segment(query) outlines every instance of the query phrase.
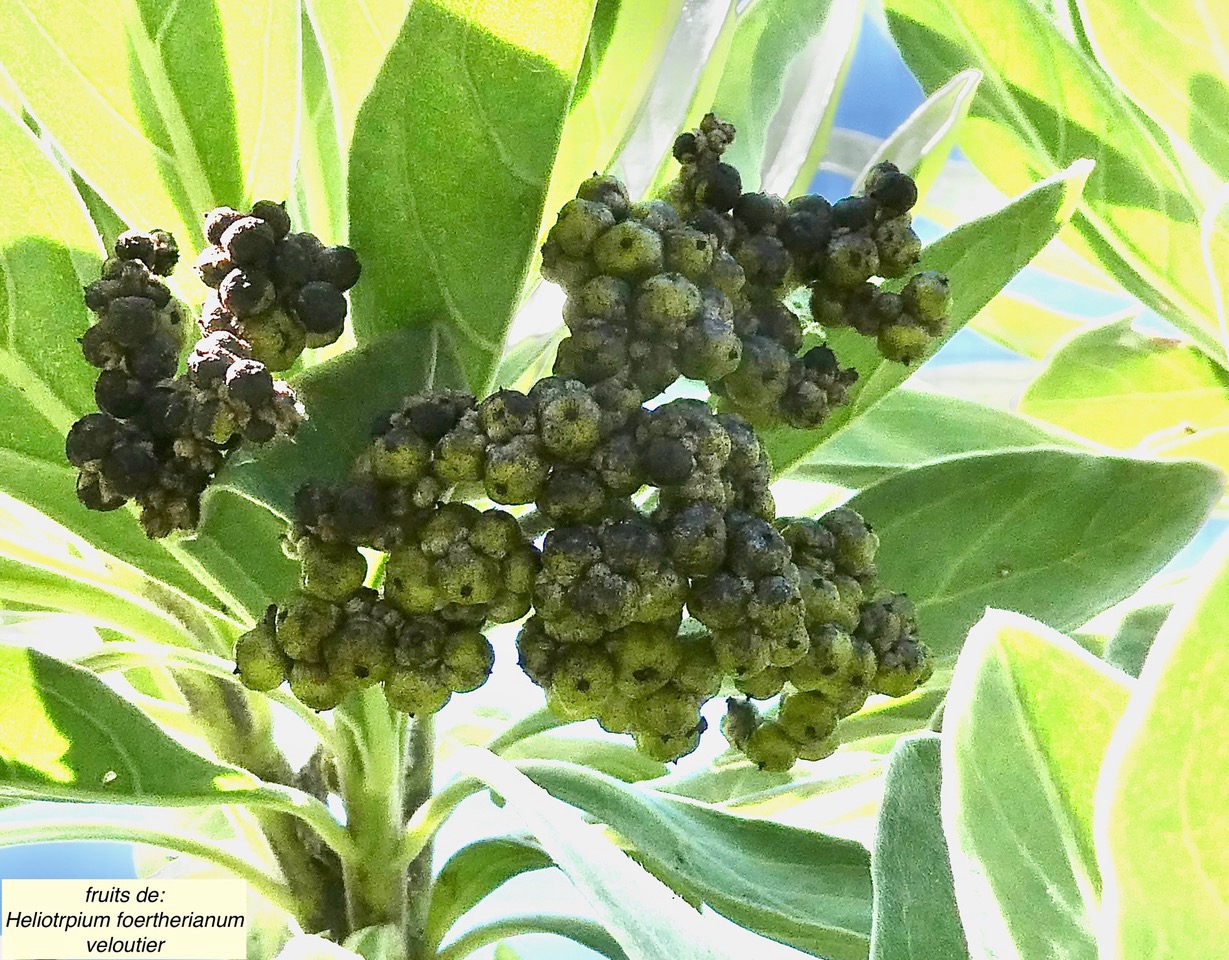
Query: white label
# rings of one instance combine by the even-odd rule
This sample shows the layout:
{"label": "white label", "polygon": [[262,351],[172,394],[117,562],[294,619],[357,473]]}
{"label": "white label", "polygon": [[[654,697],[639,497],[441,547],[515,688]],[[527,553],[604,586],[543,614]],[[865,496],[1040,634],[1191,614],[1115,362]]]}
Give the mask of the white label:
{"label": "white label", "polygon": [[247,888],[243,880],[4,880],[0,882],[3,917],[0,926],[0,960],[79,960],[97,957],[112,960],[140,960],[159,957],[168,960],[242,960],[246,955],[247,923]]}

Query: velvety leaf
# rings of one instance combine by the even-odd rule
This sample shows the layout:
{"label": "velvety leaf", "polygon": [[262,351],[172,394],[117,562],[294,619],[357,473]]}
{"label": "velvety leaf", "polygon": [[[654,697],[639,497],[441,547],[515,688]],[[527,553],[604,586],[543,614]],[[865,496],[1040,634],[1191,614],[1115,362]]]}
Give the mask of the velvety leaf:
{"label": "velvety leaf", "polygon": [[573,197],[579,184],[596,171],[606,171],[633,127],[680,17],[684,0],[598,0],[583,60],[577,78],[576,88],[563,128],[546,200],[542,231],[548,230],[560,208]]}
{"label": "velvety leaf", "polygon": [[[313,232],[326,243],[344,243],[348,236],[349,225],[346,210],[345,151],[341,147],[339,121],[321,43],[305,9],[301,21],[302,45],[302,97],[297,168],[291,213],[297,229]],[[353,6],[330,4],[329,10],[352,10]]]}
{"label": "velvety leaf", "polygon": [[1052,309],[1036,301],[1004,291],[982,310],[970,323],[971,329],[1001,345],[1031,359],[1040,360],[1047,356],[1058,343],[1075,332],[1081,324],[1081,319]]}
{"label": "velvety leaf", "polygon": [[1142,960],[1149,957],[1197,958],[1207,956],[1209,945],[1221,943],[1229,920],[1229,867],[1223,853],[1229,846],[1229,826],[1222,801],[1229,786],[1229,755],[1224,734],[1229,705],[1220,693],[1229,664],[1224,638],[1229,571],[1223,546],[1207,563],[1206,572],[1166,622],[1147,657],[1135,691],[1111,743],[1096,796],[1096,852],[1105,881],[1100,947],[1102,960]]}
{"label": "velvety leaf", "polygon": [[323,52],[334,100],[343,158],[348,151],[361,105],[370,91],[388,52],[397,39],[412,0],[364,0],[360,3],[340,3],[329,0],[304,0]]}
{"label": "velvety leaf", "polygon": [[219,475],[216,486],[231,489],[264,505],[284,518],[293,516],[293,495],[307,480],[339,481],[347,477],[354,459],[370,441],[370,426],[378,416],[395,408],[403,396],[434,387],[461,387],[464,378],[437,328],[410,327],[386,335],[373,342],[312,367],[291,380],[297,395],[311,413],[291,444],[275,444],[253,450],[242,447]]}
{"label": "velvety leaf", "polygon": [[665,764],[645,756],[626,738],[581,737],[562,732],[557,733],[547,732],[524,738],[502,752],[501,756],[513,761],[528,760],[560,760],[578,764],[627,783],[650,780],[663,776],[668,771]]}
{"label": "velvety leaf", "polygon": [[[611,827],[629,842],[656,874],[680,889],[693,894],[721,914],[756,933],[833,960],[867,957],[871,899],[868,853],[860,844],[767,821],[734,816],[711,807],[632,786],[572,764],[522,761],[517,768],[550,793]],[[805,885],[797,878],[805,873]]]}
{"label": "velvety leaf", "polygon": [[882,700],[869,704],[857,713],[841,721],[837,728],[843,749],[888,754],[903,737],[927,728],[942,708],[950,676],[948,670],[939,670],[925,686],[904,697]]}
{"label": "velvety leaf", "polygon": [[1221,491],[1222,475],[1196,462],[1159,462],[1054,450],[1035,449],[960,457],[911,469],[868,488],[849,501],[873,526],[881,542],[877,560],[884,588],[907,593],[916,603],[922,636],[942,661],[950,662],[987,605],[1013,610],[1062,629],[1073,630],[1100,611],[1130,595],[1160,568],[1197,532]]}
{"label": "velvety leaf", "polygon": [[1039,960],[1057,957],[1096,959],[1094,929],[1101,885],[1093,848],[1093,799],[1100,764],[1129,697],[1131,680],[1056,632],[1018,615],[992,610],[973,630],[955,669],[945,711],[942,738],[942,818],[951,856],[957,902],[972,955]]}
{"label": "velvety leaf", "polygon": [[[786,100],[787,81],[816,68],[823,71],[832,64],[817,62],[816,51],[811,45],[819,37],[832,8],[850,4],[831,0],[757,0],[739,12],[730,50],[711,107],[721,118],[734,124],[739,134],[723,158],[741,171],[744,190],[756,190],[767,171],[768,159],[777,154],[786,124],[776,125],[776,117],[784,104],[787,114],[798,106]],[[799,131],[806,142],[782,190],[791,183],[813,137],[809,131]],[[812,131],[820,124],[822,105],[813,119]]]}
{"label": "velvety leaf", "polygon": [[791,478],[830,482],[853,488],[864,487],[910,468],[945,457],[976,452],[1068,445],[1071,441],[1023,417],[958,398],[912,389],[897,389],[831,439],[817,447],[789,473]]}
{"label": "velvety leaf", "polygon": [[870,170],[881,162],[891,162],[912,176],[918,188],[919,202],[924,199],[956,143],[960,129],[982,78],[981,71],[971,69],[959,73],[932,94],[883,142],[854,183],[854,192],[861,191]]}
{"label": "velvety leaf", "polygon": [[520,819],[591,905],[597,917],[632,960],[659,960],[663,957],[687,957],[696,960],[732,960],[733,955],[722,946],[698,914],[679,899],[668,887],[635,863],[610,840],[593,831],[577,812],[553,797],[512,766],[488,752],[474,751],[466,771],[481,780],[506,801],[508,808]]}
{"label": "velvety leaf", "polygon": [[494,953],[494,960],[521,960],[521,956],[505,943],[501,943],[496,946]]}
{"label": "velvety leaf", "polygon": [[1058,350],[1043,373],[1031,384],[1019,403],[1021,411],[1109,447],[1124,449],[1143,447],[1164,456],[1190,457],[1190,444],[1199,444],[1199,456],[1224,469],[1229,468],[1229,440],[1224,435],[1229,423],[1229,374],[1197,348],[1182,342],[1135,332],[1128,318],[1080,333]]}
{"label": "velvety leaf", "polygon": [[236,802],[260,784],[244,772],[211,762],[179,745],[143,714],[112,691],[92,673],[28,648],[0,646],[0,676],[6,696],[0,703],[0,793],[31,798],[153,803]]}
{"label": "velvety leaf", "polygon": [[454,853],[439,871],[432,885],[430,908],[426,928],[429,943],[437,946],[462,916],[505,883],[521,874],[554,866],[553,862],[540,846],[508,836],[475,841]]}
{"label": "velvety leaf", "polygon": [[1098,60],[1119,87],[1171,133],[1184,140],[1224,180],[1229,178],[1229,123],[1225,120],[1229,103],[1229,70],[1220,54],[1229,42],[1229,16],[1223,6],[1190,0],[1080,0],[1079,11],[1090,45]]}
{"label": "velvety leaf", "polygon": [[874,960],[961,960],[969,955],[957,909],[949,856],[940,818],[940,739],[932,734],[903,740],[891,753],[872,861],[875,892],[871,955]]}
{"label": "velvety leaf", "polygon": [[1075,41],[1068,39],[1041,8],[1025,0],[1013,0],[989,5],[973,0],[891,0],[886,4],[890,28],[906,61],[929,93],[961,69],[978,68],[985,76],[962,129],[960,147],[997,187],[1011,193],[1084,157],[1097,162],[1065,240],[1112,274],[1126,289],[1163,315],[1221,361],[1228,363],[1220,340],[1209,283],[1200,261],[1191,255],[1199,241],[1199,202],[1153,127]]}
{"label": "velvety leaf", "polygon": [[1131,676],[1138,677],[1159,632],[1173,609],[1173,603],[1156,603],[1140,607],[1127,613],[1122,619],[1114,635],[1109,639],[1104,652],[1104,660]]}
{"label": "velvety leaf", "polygon": [[684,0],[683,12],[644,100],[643,110],[619,157],[619,168],[631,195],[637,197],[655,193],[678,171],[671,154],[671,146],[680,131],[693,128],[710,108],[730,50],[736,26],[736,0]]}
{"label": "velvety leaf", "polygon": [[847,75],[857,46],[864,17],[864,0],[835,0],[825,16],[823,26],[786,75],[780,108],[768,129],[760,188],[784,196],[793,196],[807,192],[825,155]]}
{"label": "velvety leaf", "polygon": [[588,31],[592,2],[553,0],[524,8],[496,0],[420,0],[413,5],[358,116],[350,158],[349,201],[352,243],[364,264],[363,282],[354,289],[354,330],[361,343],[402,327],[417,327],[449,340],[474,392],[484,392],[503,351],[505,334],[535,252],[549,177]]}
{"label": "velvety leaf", "polygon": [[[1037,185],[999,211],[958,227],[925,249],[917,269],[939,271],[949,277],[953,299],[947,335],[933,342],[927,354],[932,353],[974,316],[1052,239],[1071,213],[1091,167],[1086,163],[1077,163],[1061,175]],[[850,403],[833,411],[825,423],[815,430],[776,429],[767,434],[766,441],[776,473],[786,473],[815,447],[876,404],[911,374],[913,368],[881,358],[875,341],[848,329],[831,330],[828,340],[844,366],[856,368],[860,377],[850,392]],[[899,289],[903,282],[895,280],[889,287]]]}

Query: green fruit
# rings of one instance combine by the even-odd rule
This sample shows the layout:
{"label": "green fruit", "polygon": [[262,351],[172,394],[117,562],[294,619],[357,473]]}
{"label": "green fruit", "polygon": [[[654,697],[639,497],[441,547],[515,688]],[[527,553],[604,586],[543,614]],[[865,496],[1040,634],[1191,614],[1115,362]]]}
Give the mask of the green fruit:
{"label": "green fruit", "polygon": [[639,329],[649,336],[673,338],[698,317],[703,303],[700,291],[695,285],[680,273],[663,273],[650,277],[639,286],[634,307]]}
{"label": "green fruit", "polygon": [[472,605],[485,603],[493,599],[500,587],[500,572],[498,561],[477,552],[470,545],[462,543],[455,546],[436,561],[433,573],[436,586],[446,601],[463,605]]}
{"label": "green fruit", "polygon": [[621,277],[634,278],[659,273],[663,264],[663,247],[660,235],[656,231],[636,220],[627,220],[610,228],[595,241],[592,250],[593,262],[601,273]]}
{"label": "green fruit", "polygon": [[721,722],[721,731],[729,743],[737,749],[743,750],[748,740],[760,723],[759,713],[750,701],[731,697],[726,699],[726,713]]}
{"label": "green fruit", "polygon": [[567,202],[560,211],[556,223],[549,232],[549,240],[557,244],[567,256],[580,258],[587,254],[597,237],[614,225],[615,219],[609,208],[601,204],[581,199],[574,199]]}
{"label": "green fruit", "polygon": [[418,614],[431,612],[443,603],[443,595],[433,582],[434,563],[416,544],[400,544],[389,552],[385,571],[384,596],[406,614]]}
{"label": "green fruit", "polygon": [[494,664],[495,656],[493,648],[485,636],[478,630],[464,630],[450,635],[444,647],[442,679],[452,691],[462,693],[472,691],[482,686],[489,677]]}
{"label": "green fruit", "polygon": [[771,721],[763,723],[752,732],[745,743],[744,752],[748,759],[758,765],[761,770],[772,772],[786,772],[793,766],[798,757],[797,746],[779,724]]}
{"label": "green fruit", "polygon": [[880,266],[877,247],[872,239],[860,233],[844,233],[833,238],[829,244],[824,276],[827,283],[835,287],[847,289],[858,286],[877,274]]}
{"label": "green fruit", "polygon": [[547,691],[548,705],[555,714],[563,719],[576,720],[598,716],[614,690],[614,670],[609,658],[602,650],[586,646],[572,646],[561,656],[556,665]]}
{"label": "green fruit", "polygon": [[416,482],[425,472],[430,463],[431,449],[424,439],[407,427],[395,427],[375,440],[370,449],[370,466],[372,474],[379,479],[392,483],[409,484]]}
{"label": "green fruit", "polygon": [[766,700],[781,693],[786,681],[786,674],[783,668],[775,666],[770,666],[755,673],[739,676],[735,681],[735,687],[747,697],[757,700]]}
{"label": "green fruit", "polygon": [[279,610],[277,622],[277,641],[287,655],[295,660],[317,661],[321,659],[321,646],[340,624],[343,614],[341,607],[306,594],[302,594]]}
{"label": "green fruit", "polygon": [[638,730],[647,731],[661,735],[682,737],[690,734],[701,721],[697,700],[670,684],[634,702],[632,710],[633,725]]}
{"label": "green fruit", "polygon": [[239,677],[243,684],[251,690],[268,691],[275,689],[286,679],[289,661],[278,644],[273,625],[268,617],[237,639],[234,654]]}
{"label": "green fruit", "polygon": [[295,662],[289,672],[289,682],[291,691],[298,700],[306,706],[317,711],[330,710],[337,706],[349,691],[345,685],[337,679],[326,665],[303,662]]}
{"label": "green fruit", "polygon": [[908,282],[902,292],[907,310],[929,329],[934,326],[937,332],[950,313],[952,300],[949,282],[945,276],[934,271],[924,271],[913,276]]}
{"label": "green fruit", "polygon": [[540,437],[543,445],[548,451],[561,459],[571,462],[587,462],[600,442],[601,409],[586,392],[576,391],[555,397],[543,403],[539,411]]}
{"label": "green fruit", "polygon": [[675,761],[693,752],[699,745],[701,734],[698,730],[687,734],[679,735],[666,735],[639,730],[633,733],[638,750],[648,758],[662,763]]}
{"label": "green fruit", "polygon": [[791,738],[800,743],[810,743],[825,740],[835,731],[838,719],[837,704],[819,691],[793,692],[782,699],[778,715],[778,721],[782,728]]}
{"label": "green fruit", "polygon": [[384,690],[387,701],[393,709],[415,717],[429,716],[435,714],[446,705],[451,698],[452,692],[444,682],[417,672],[401,668],[394,668],[384,683]]}
{"label": "green fruit", "polygon": [[303,592],[320,599],[336,603],[343,603],[362,587],[367,575],[367,562],[357,548],[338,544],[327,544],[313,538],[305,538],[299,545]]}
{"label": "green fruit", "polygon": [[348,617],[340,629],[329,638],[324,647],[324,657],[333,678],[344,678],[344,683],[358,687],[365,687],[384,680],[391,670],[393,657],[392,640],[387,627],[382,623],[368,616],[358,615]]}
{"label": "green fruit", "polygon": [[536,500],[549,474],[549,465],[541,458],[538,437],[530,435],[516,437],[506,443],[490,446],[487,450],[484,478],[484,487],[489,498],[497,503],[512,505],[530,503]]}
{"label": "green fruit", "polygon": [[931,335],[920,326],[903,323],[883,328],[879,333],[877,340],[879,351],[886,359],[907,365],[911,364],[924,354],[931,341]]}
{"label": "green fruit", "polygon": [[683,649],[673,628],[657,624],[635,623],[617,631],[611,639],[615,668],[615,687],[619,694],[631,699],[642,698],[665,686],[670,680],[682,661]]}

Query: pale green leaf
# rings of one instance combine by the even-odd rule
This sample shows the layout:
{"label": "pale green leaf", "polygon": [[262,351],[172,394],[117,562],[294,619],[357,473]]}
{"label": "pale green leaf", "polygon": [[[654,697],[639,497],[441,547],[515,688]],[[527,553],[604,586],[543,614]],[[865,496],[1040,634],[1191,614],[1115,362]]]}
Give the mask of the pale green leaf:
{"label": "pale green leaf", "polygon": [[629,135],[679,20],[684,0],[598,0],[575,92],[563,128],[545,205],[543,232],[554,222],[554,215],[575,193],[580,183],[595,172],[605,172]]}
{"label": "pale green leaf", "polygon": [[1158,957],[1186,960],[1207,957],[1211,945],[1220,944],[1229,925],[1229,866],[1223,853],[1229,848],[1229,821],[1224,814],[1223,799],[1229,787],[1229,754],[1224,733],[1229,717],[1229,706],[1221,692],[1229,664],[1224,632],[1229,584],[1229,568],[1223,548],[1210,560],[1195,589],[1176,605],[1146,659],[1138,684],[1111,744],[1096,795],[1096,852],[1105,881],[1100,960],[1141,960]]}
{"label": "pale green leaf", "polygon": [[[813,141],[813,132],[820,124],[826,99],[818,105],[807,103],[806,108],[812,115],[810,129],[788,130],[788,115],[799,107],[787,98],[790,81],[805,80],[813,70],[831,70],[832,63],[817,63],[818,49],[812,46],[818,39],[833,8],[842,8],[841,23],[846,22],[850,4],[845,0],[756,0],[739,12],[731,48],[710,109],[737,127],[738,135],[723,158],[740,170],[745,190],[756,190],[768,172],[769,161],[779,153],[783,137],[800,135],[804,142],[787,176],[778,171],[773,176],[784,181],[781,191],[790,186]],[[851,42],[857,29],[855,24],[845,32],[844,40]]]}
{"label": "pale green leaf", "polygon": [[1101,885],[1093,849],[1093,800],[1098,772],[1115,727],[1127,705],[1131,680],[1058,633],[1018,615],[991,610],[972,632],[955,669],[945,711],[942,738],[942,820],[950,849],[957,901],[972,955],[1017,960],[1048,960],[1055,957],[1096,960],[1095,923]]}
{"label": "pale green leaf", "polygon": [[578,764],[628,783],[655,779],[666,774],[666,765],[644,755],[627,738],[578,736],[563,731],[540,733],[520,740],[499,754],[512,761],[529,760],[560,760]]}
{"label": "pale green leaf", "polygon": [[[1086,163],[1077,163],[1066,172],[1036,186],[1000,210],[959,227],[924,249],[918,269],[939,271],[949,278],[953,300],[947,335],[930,344],[930,354],[973,317],[1052,239],[1073,209],[1091,167]],[[913,368],[881,358],[875,341],[847,329],[831,330],[828,340],[844,366],[856,369],[860,377],[850,392],[850,403],[835,410],[821,427],[813,430],[775,429],[765,436],[775,473],[786,473],[819,444],[871,408],[909,376]],[[899,289],[901,280],[890,285]]]}
{"label": "pale green leaf", "polygon": [[[1019,403],[1022,411],[1102,445],[1123,450],[1142,448],[1163,456],[1206,459],[1222,469],[1229,468],[1229,441],[1223,436],[1229,424],[1229,375],[1202,351],[1186,343],[1136,332],[1127,318],[1079,334],[1065,343],[1052,357],[1045,371],[1031,384]],[[1194,454],[1191,444],[1199,444],[1199,452]]]}
{"label": "pale green leaf", "polygon": [[1006,0],[991,5],[974,0],[888,0],[889,25],[906,61],[927,91],[934,91],[960,70],[977,67],[985,76],[962,129],[960,147],[999,189],[1011,193],[1084,157],[1097,162],[1065,239],[1072,247],[1104,268],[1127,289],[1172,322],[1222,363],[1229,363],[1219,332],[1210,287],[1199,258],[1191,255],[1199,243],[1199,201],[1155,129],[1077,44],[1063,34],[1042,9],[1027,0]]}
{"label": "pale green leaf", "polygon": [[1229,179],[1229,88],[1229,72],[1224,55],[1229,43],[1229,11],[1223,5],[1195,0],[1078,0],[1079,14],[1093,53],[1118,86],[1172,134],[1185,141],[1223,180]]}
{"label": "pale green leaf", "polygon": [[235,803],[260,783],[242,771],[213,763],[179,745],[134,707],[123,700],[92,673],[28,648],[0,646],[0,676],[6,696],[0,703],[0,792],[13,796],[117,802],[166,803],[225,802],[223,792],[234,791]]}
{"label": "pale green leaf", "polygon": [[877,563],[884,588],[907,593],[917,605],[921,634],[942,661],[950,662],[987,605],[1012,610],[1069,631],[1131,594],[1160,569],[1197,532],[1222,490],[1223,476],[1201,463],[1140,460],[1059,450],[1032,449],[953,458],[900,473],[865,490],[848,503],[871,523],[880,541]]}
{"label": "pale green leaf", "polygon": [[426,934],[430,943],[436,947],[462,916],[505,883],[519,875],[553,866],[553,861],[540,847],[528,841],[509,837],[500,837],[475,841],[462,848],[451,856],[437,874],[432,886],[430,907],[426,927]]}
{"label": "pale green leaf", "polygon": [[354,289],[354,331],[361,343],[402,327],[432,330],[449,342],[475,392],[482,393],[493,375],[536,248],[549,176],[589,27],[592,2],[553,0],[525,8],[498,0],[420,0],[413,5],[359,114],[350,156],[349,203],[352,242],[364,264],[363,282]]}
{"label": "pale green leaf", "polygon": [[343,159],[348,152],[360,107],[370,91],[387,54],[397,39],[413,0],[363,0],[359,2],[338,2],[334,0],[304,0],[324,54],[329,82],[335,107]]}
{"label": "pale green leaf", "polygon": [[1081,325],[1080,319],[1055,310],[1021,295],[1005,290],[982,310],[970,323],[970,327],[978,333],[1030,359],[1040,360],[1047,356],[1058,343],[1074,333]]}
{"label": "pale green leaf", "polygon": [[788,475],[793,478],[835,483],[852,488],[864,487],[904,470],[941,458],[975,452],[1073,445],[1069,440],[1031,420],[976,403],[944,395],[906,388],[895,390],[833,438],[817,447]]}
{"label": "pale green leaf", "polygon": [[660,960],[664,957],[687,957],[691,960],[733,960],[730,954],[696,913],[662,883],[638,865],[608,839],[593,831],[577,812],[542,789],[508,763],[487,752],[472,751],[466,772],[482,781],[503,798],[511,812],[527,827],[591,905],[596,915],[622,947],[630,960]]}
{"label": "pale green leaf", "polygon": [[[518,768],[554,796],[582,810],[611,827],[634,847],[641,860],[675,889],[686,892],[747,929],[817,955],[839,960],[867,957],[871,892],[868,855],[862,845],[808,830],[732,815],[702,804],[638,788],[572,764],[553,762],[520,762]],[[807,883],[798,884],[798,875],[805,870]]]}
{"label": "pale green leaf", "polygon": [[968,951],[958,913],[947,846],[940,818],[940,739],[935,735],[926,735],[902,741],[891,754],[872,862],[875,889],[875,908],[872,932],[871,960],[967,960]]}
{"label": "pale green leaf", "polygon": [[[347,239],[349,227],[346,213],[345,156],[340,140],[339,122],[320,42],[305,9],[302,19],[302,98],[296,180],[291,213],[297,228],[315,233],[326,243],[342,243]],[[350,9],[349,5],[330,5],[336,8]]]}
{"label": "pale green leaf", "polygon": [[684,0],[683,12],[644,100],[643,109],[619,156],[619,169],[631,195],[638,197],[657,193],[678,171],[671,154],[671,146],[680,131],[694,128],[710,108],[732,44],[736,23],[736,0]]}
{"label": "pale green leaf", "polygon": [[960,129],[982,78],[981,72],[975,69],[960,72],[932,94],[882,143],[853,184],[854,193],[861,191],[870,170],[880,162],[891,162],[912,176],[918,188],[919,202],[923,200],[955,145]]}

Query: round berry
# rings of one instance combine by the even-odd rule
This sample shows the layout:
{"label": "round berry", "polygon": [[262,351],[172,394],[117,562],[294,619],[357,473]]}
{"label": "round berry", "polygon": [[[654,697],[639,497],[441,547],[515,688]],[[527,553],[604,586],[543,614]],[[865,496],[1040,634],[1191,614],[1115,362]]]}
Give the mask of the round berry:
{"label": "round berry", "polygon": [[317,278],[325,281],[342,291],[350,290],[358,281],[361,273],[361,266],[356,253],[352,248],[344,246],[331,246],[323,249],[318,258],[316,268]]}
{"label": "round berry", "polygon": [[274,395],[274,381],[272,375],[265,366],[257,361],[248,359],[239,359],[227,369],[225,380],[227,395],[232,399],[253,408],[261,406],[271,401]]}
{"label": "round berry", "polygon": [[206,238],[210,244],[217,245],[221,242],[223,234],[232,224],[245,216],[238,211],[228,207],[219,207],[205,214],[204,230]]}
{"label": "round berry", "polygon": [[145,493],[156,482],[160,467],[158,456],[149,442],[118,442],[102,462],[102,472],[110,487],[123,496],[130,497]]}
{"label": "round berry", "polygon": [[257,271],[235,268],[223,279],[218,288],[220,301],[225,309],[233,316],[241,320],[253,317],[265,311],[274,303],[275,291],[272,283],[266,275]]}
{"label": "round berry", "polygon": [[231,223],[222,234],[219,243],[233,262],[240,266],[262,269],[266,268],[276,240],[273,229],[263,220],[253,216],[243,216]]}
{"label": "round berry", "polygon": [[347,306],[344,294],[335,286],[325,281],[314,281],[303,285],[295,300],[295,313],[303,327],[309,332],[321,333],[343,327],[346,318]]}
{"label": "round berry", "polygon": [[134,417],[141,412],[147,395],[148,387],[119,369],[103,370],[95,384],[94,394],[97,406],[104,412],[121,419],[128,419]]}
{"label": "round berry", "polygon": [[258,218],[267,224],[276,240],[280,240],[286,237],[290,230],[291,222],[285,204],[269,200],[259,200],[254,203],[251,209],[251,216]]}
{"label": "round berry", "polygon": [[631,278],[659,273],[663,263],[663,247],[660,234],[636,220],[627,220],[617,224],[604,232],[595,242],[592,249],[593,262],[602,273]]}
{"label": "round berry", "polygon": [[107,455],[121,432],[121,424],[114,418],[104,413],[91,413],[76,421],[69,430],[65,443],[66,458],[72,466],[80,467],[90,461],[101,459]]}

